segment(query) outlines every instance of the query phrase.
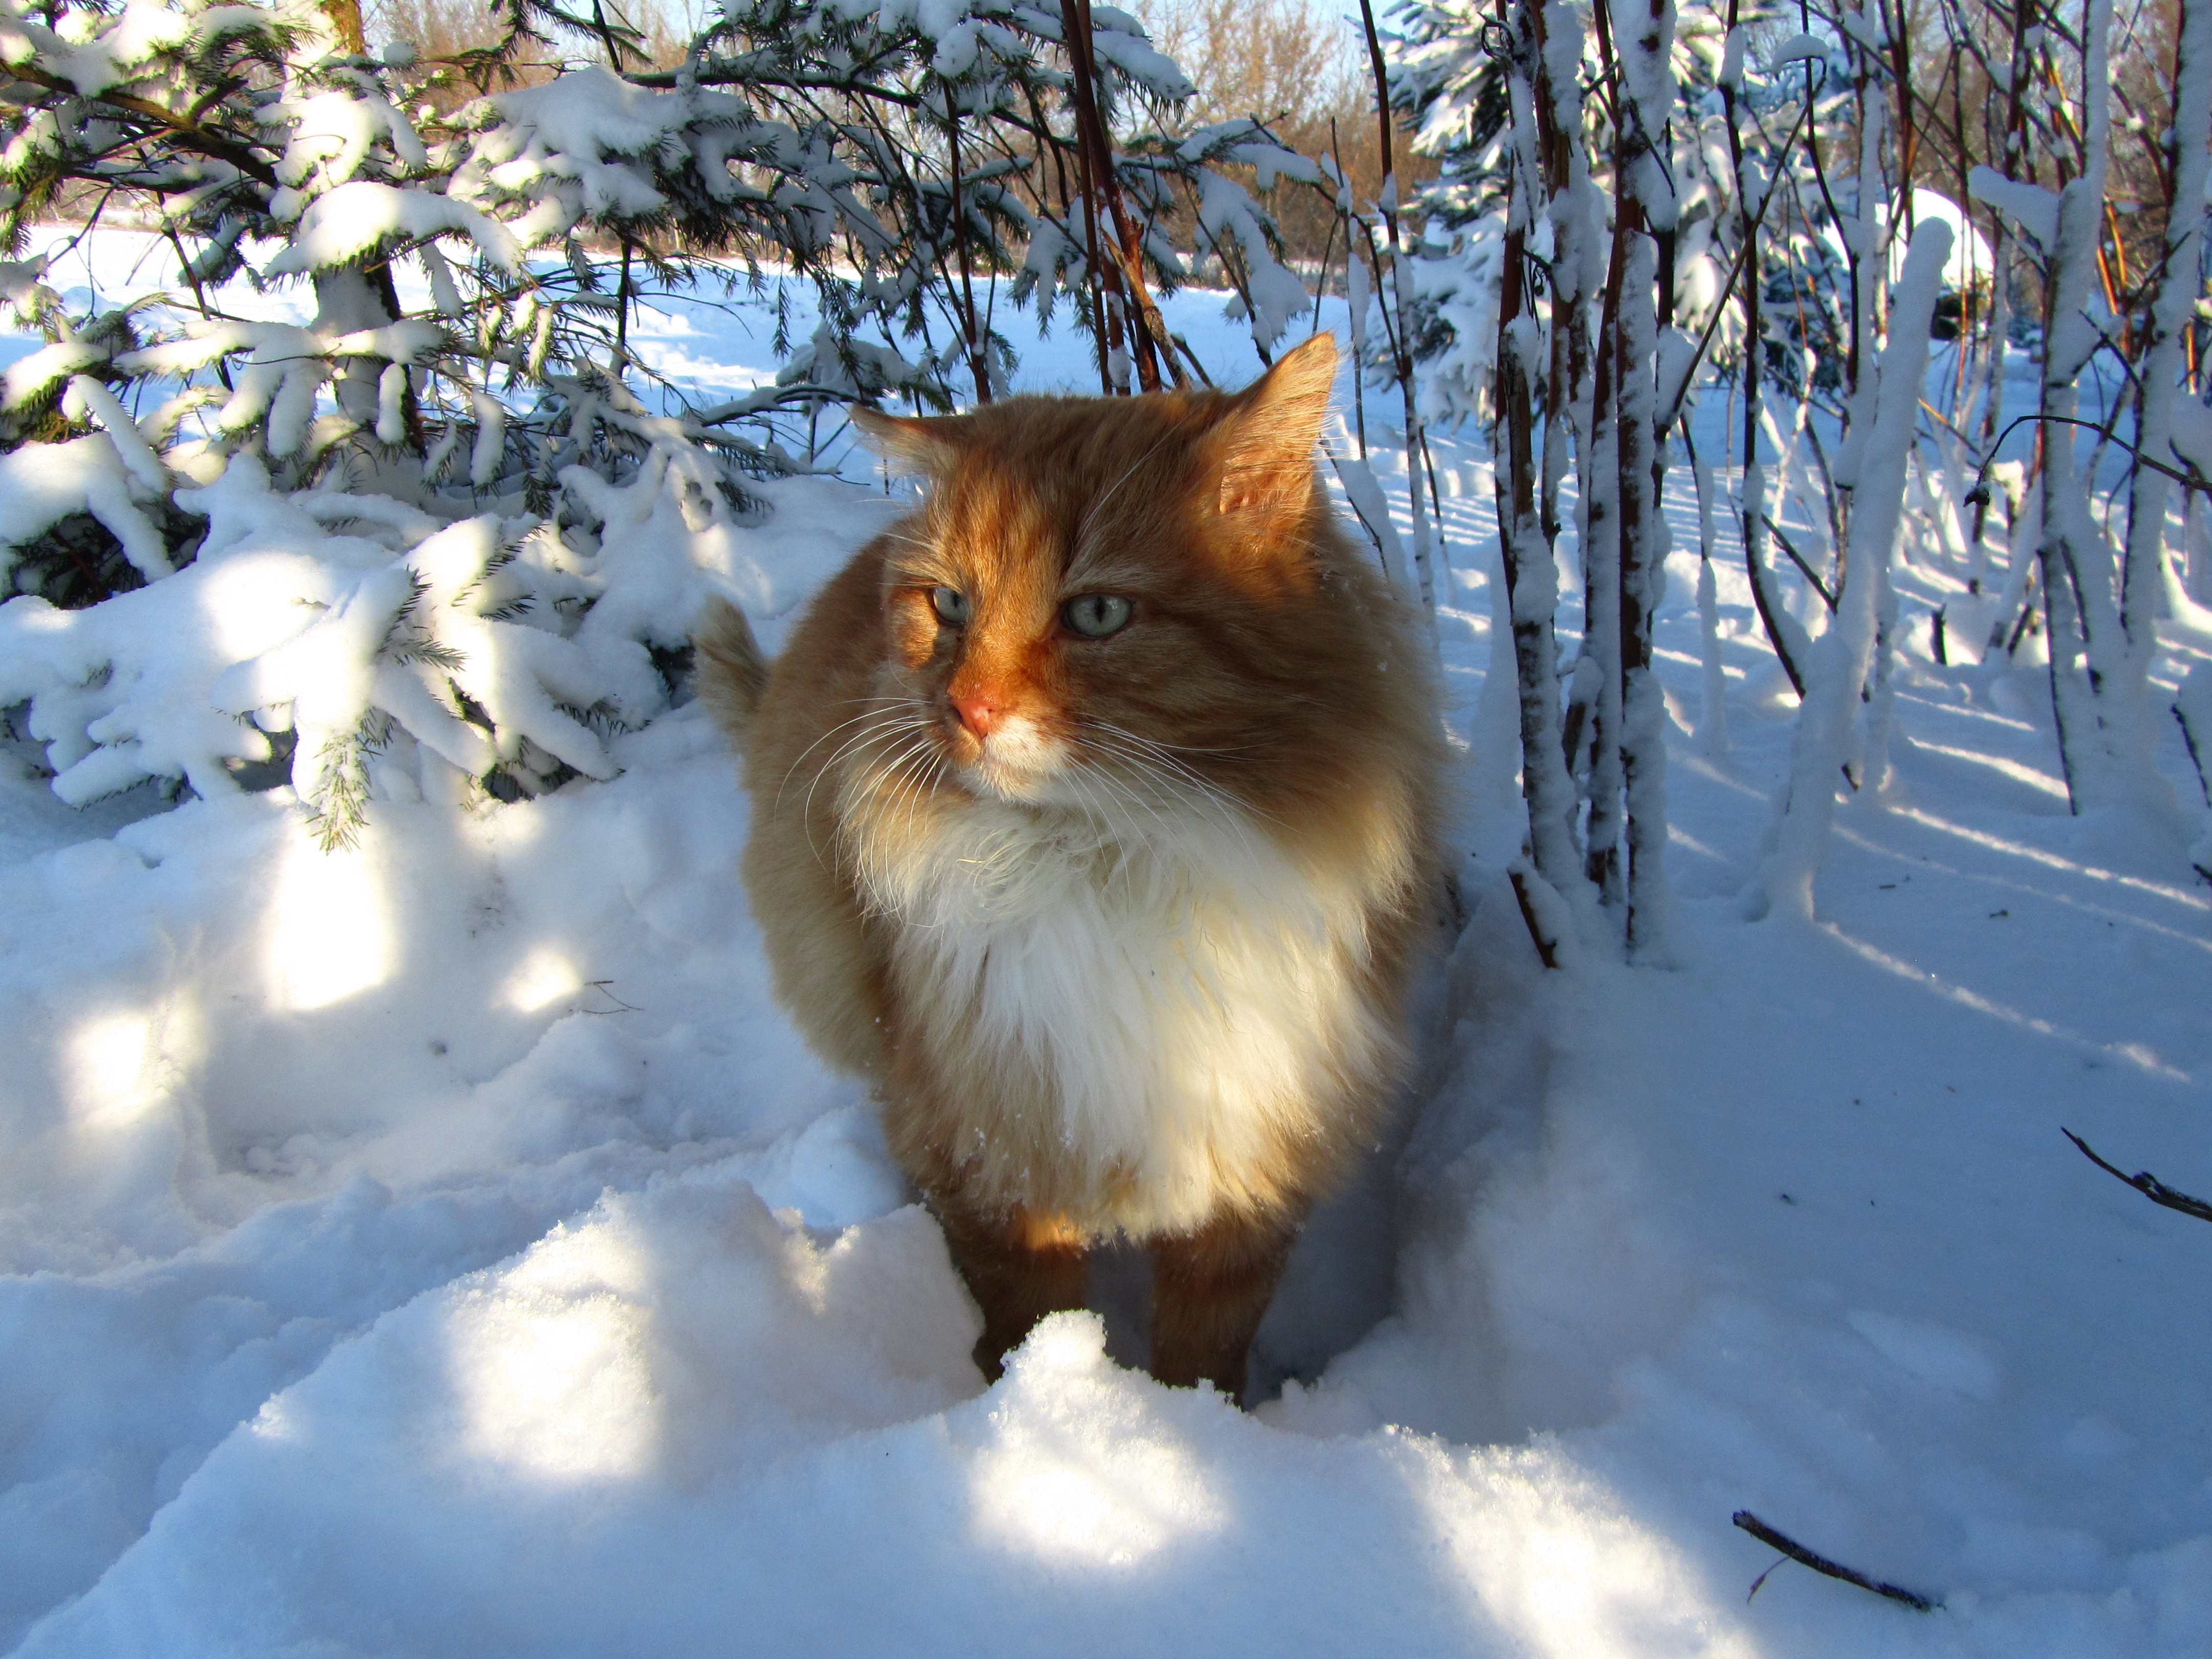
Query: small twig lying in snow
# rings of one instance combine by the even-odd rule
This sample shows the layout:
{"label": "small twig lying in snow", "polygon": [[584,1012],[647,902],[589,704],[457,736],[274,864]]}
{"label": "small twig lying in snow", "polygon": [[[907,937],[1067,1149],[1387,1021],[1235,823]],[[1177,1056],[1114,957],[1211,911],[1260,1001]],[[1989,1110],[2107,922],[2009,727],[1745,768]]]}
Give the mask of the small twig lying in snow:
{"label": "small twig lying in snow", "polygon": [[2155,1203],[2204,1221],[2212,1222],[2212,1204],[2170,1188],[2147,1171],[2130,1176],[2100,1157],[2081,1138],[2062,1127],[2062,1131],[2087,1158],[2127,1185],[2138,1191]]}
{"label": "small twig lying in snow", "polygon": [[[1816,1571],[1909,1606],[1922,1613],[1941,1608],[1942,1601],[1895,1585],[1878,1581],[1818,1554],[1767,1525],[1747,1510],[1737,1510],[1732,1516],[1733,1523],[1755,1538]],[[1773,1569],[1769,1568],[1753,1585],[1753,1595]]]}
{"label": "small twig lying in snow", "polygon": [[611,991],[612,980],[588,981],[586,989],[598,991],[607,1000],[617,1005],[611,1009],[581,1009],[584,1013],[601,1016],[642,1011],[624,1002]]}

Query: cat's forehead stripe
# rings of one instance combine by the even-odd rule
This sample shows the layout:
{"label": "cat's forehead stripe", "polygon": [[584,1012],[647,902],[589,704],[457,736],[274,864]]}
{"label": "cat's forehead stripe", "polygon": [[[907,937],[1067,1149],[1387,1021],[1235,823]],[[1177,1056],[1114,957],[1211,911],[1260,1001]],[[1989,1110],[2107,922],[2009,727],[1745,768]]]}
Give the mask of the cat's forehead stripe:
{"label": "cat's forehead stripe", "polygon": [[[931,502],[929,540],[954,561],[1018,559],[1026,565],[1042,560],[1063,574],[1085,554],[1109,553],[1113,541],[1126,541],[1133,530],[1153,536],[1171,530],[1159,471],[1176,461],[1162,434],[1130,458],[1125,446],[1089,446],[1070,433],[1071,441],[1055,456],[1034,447],[990,449],[972,454]],[[1121,532],[1103,544],[1095,532],[1103,528]]]}

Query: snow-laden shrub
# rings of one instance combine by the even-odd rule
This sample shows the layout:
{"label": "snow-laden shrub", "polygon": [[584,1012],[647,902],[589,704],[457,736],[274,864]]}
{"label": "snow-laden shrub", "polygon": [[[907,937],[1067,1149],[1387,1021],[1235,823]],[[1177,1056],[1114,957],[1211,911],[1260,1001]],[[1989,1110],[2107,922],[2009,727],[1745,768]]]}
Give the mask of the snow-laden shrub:
{"label": "snow-laden shrub", "polygon": [[569,775],[611,776],[605,733],[643,723],[666,706],[670,687],[653,653],[674,651],[706,594],[739,574],[736,512],[694,446],[663,441],[623,483],[574,468],[572,522],[489,512],[447,520],[387,495],[276,489],[259,457],[241,452],[211,484],[176,493],[209,521],[198,556],[184,570],[91,607],[68,611],[30,595],[0,607],[0,702],[23,706],[25,732],[46,744],[58,794],[79,805],[152,777],[181,778],[202,795],[234,789],[241,770],[278,757],[270,734],[284,734],[293,782],[330,842],[347,839],[374,793],[464,801],[479,784],[532,792]]}

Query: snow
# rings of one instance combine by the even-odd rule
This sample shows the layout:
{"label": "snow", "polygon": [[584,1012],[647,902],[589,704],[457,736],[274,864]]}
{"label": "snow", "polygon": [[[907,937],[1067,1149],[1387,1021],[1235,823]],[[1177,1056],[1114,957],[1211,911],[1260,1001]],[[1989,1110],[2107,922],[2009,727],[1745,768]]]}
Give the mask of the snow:
{"label": "snow", "polygon": [[16,64],[30,58],[36,46],[51,51],[63,74],[82,94],[92,95],[128,78],[131,69],[144,64],[163,49],[191,39],[203,22],[167,6],[136,0],[123,8],[113,21],[85,40],[65,44],[54,33],[12,13],[0,27],[0,58]]}
{"label": "snow", "polygon": [[0,409],[17,410],[49,390],[60,380],[79,369],[102,360],[106,354],[97,346],[77,340],[65,339],[45,345],[15,361],[0,379]]}
{"label": "snow", "polygon": [[[1989,242],[1954,201],[1927,186],[1916,185],[1911,191],[1911,209],[1916,222],[1941,222],[1950,231],[1951,246],[1942,269],[1942,282],[1946,287],[1960,289],[1990,283],[1995,263]],[[1890,279],[1893,283],[1902,282],[1908,238],[1893,237],[1889,256]]]}
{"label": "snow", "polygon": [[1264,347],[1273,348],[1300,313],[1310,311],[1311,298],[1299,278],[1272,257],[1253,200],[1239,184],[1218,173],[1208,173],[1199,180],[1198,220],[1206,235],[1216,243],[1232,236],[1243,252],[1251,295],[1253,337]]}
{"label": "snow", "polygon": [[[194,564],[94,612],[13,608],[4,662],[35,662],[85,744],[103,713],[210,781],[173,811],[149,783],[74,813],[11,744],[0,778],[0,1650],[31,1655],[1358,1651],[1601,1656],[2201,1655],[2212,1618],[2212,1330],[2197,1309],[2211,1233],[2122,1188],[2062,1138],[2211,1196],[2212,896],[2156,830],[2112,814],[2068,817],[2039,660],[1960,662],[1985,635],[1960,558],[1909,509],[1890,576],[1900,603],[1891,778],[1837,804],[1808,921],[1743,919],[1796,716],[1753,614],[1729,511],[1715,513],[1712,604],[1728,738],[1716,753],[1686,731],[1707,688],[1691,472],[1669,469],[1674,552],[1655,641],[1667,738],[1674,968],[1540,968],[1505,875],[1522,840],[1510,696],[1484,697],[1496,627],[1492,477],[1472,427],[1431,432],[1445,497],[1438,639],[1467,786],[1454,828],[1472,920],[1422,993],[1423,1076],[1365,1182],[1316,1221],[1261,1338],[1255,1413],[1146,1377],[1124,1273],[1103,1273],[1100,1310],[1049,1321],[988,1389],[966,1359],[976,1316],[882,1148],[861,1091],[811,1058],[776,1005],[734,868],[747,813],[734,769],[695,703],[599,735],[610,775],[507,805],[441,798],[428,757],[375,801],[353,848],[322,851],[289,789],[244,793],[224,779],[259,733],[216,707],[282,696],[343,721],[362,688],[286,680],[285,642],[404,597],[365,592],[398,552],[448,599],[482,572],[486,522],[417,523],[399,504],[273,498],[248,475],[210,483],[210,541]],[[620,490],[601,486],[596,547],[520,549],[512,580],[606,597],[568,639],[465,611],[463,622],[571,646],[595,676],[678,630],[708,591],[740,599],[773,651],[808,596],[885,518],[879,473],[769,484],[757,523],[690,489],[672,451]],[[631,337],[702,392],[733,397],[774,380],[769,301],[665,306]],[[91,633],[210,588],[243,560],[276,561],[313,608],[193,600],[235,631],[212,651],[170,621],[130,623],[167,679],[100,683]],[[1775,1555],[1729,1523],[1740,1509],[1864,1571],[1943,1598],[1923,1615],[1787,1565],[1745,1599]],[[1164,302],[1218,380],[1257,370],[1218,295]],[[1363,495],[1403,521],[1405,471],[1371,400]],[[1024,383],[1060,390],[1096,380],[1064,331],[1024,353]],[[1717,489],[1737,477],[1713,397],[1692,418]],[[2171,686],[2209,650],[2177,623],[2153,678]],[[2158,762],[2200,799],[2172,721]],[[1935,607],[1952,605],[1953,664],[1929,655]]]}
{"label": "snow", "polygon": [[368,180],[356,179],[338,185],[316,199],[301,216],[286,248],[264,264],[268,275],[320,270],[346,264],[394,240],[423,240],[447,233],[470,236],[487,258],[511,271],[520,269],[520,251],[508,228],[465,203],[425,190],[410,190]]}
{"label": "snow", "polygon": [[1970,189],[1975,198],[1991,204],[2013,218],[2023,230],[2047,250],[2056,243],[2060,199],[2056,192],[2031,182],[2010,180],[1992,167],[1977,165],[1970,173]]}
{"label": "snow", "polygon": [[1784,42],[1770,57],[1770,69],[1778,69],[1786,64],[1802,60],[1825,61],[1832,47],[1832,43],[1808,33],[1801,33]]}
{"label": "snow", "polygon": [[26,445],[0,456],[0,576],[13,569],[15,549],[73,513],[89,513],[118,538],[132,565],[146,574],[166,574],[170,566],[161,539],[130,491],[134,474],[129,460],[108,433],[98,433],[55,445]]}

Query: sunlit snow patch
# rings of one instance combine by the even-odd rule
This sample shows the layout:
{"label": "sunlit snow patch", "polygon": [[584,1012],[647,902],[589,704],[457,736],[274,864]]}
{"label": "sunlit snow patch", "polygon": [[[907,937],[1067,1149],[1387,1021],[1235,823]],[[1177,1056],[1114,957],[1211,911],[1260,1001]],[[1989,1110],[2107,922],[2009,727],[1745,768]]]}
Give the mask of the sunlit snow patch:
{"label": "sunlit snow patch", "polygon": [[295,1011],[309,1011],[333,1004],[382,983],[393,966],[392,932],[378,866],[366,852],[346,848],[324,853],[303,832],[292,837],[285,851],[268,939],[267,958],[275,1002]]}
{"label": "sunlit snow patch", "polygon": [[463,1442],[468,1454],[499,1466],[548,1479],[608,1478],[641,1473],[656,1447],[648,1314],[637,1299],[648,1271],[633,1243],[605,1227],[558,1230],[492,1285],[466,1292],[449,1324],[450,1380],[467,1426]]}
{"label": "sunlit snow patch", "polygon": [[68,1042],[67,1085],[72,1121],[82,1127],[106,1129],[126,1127],[158,1100],[161,1092],[153,1072],[154,1022],[144,1013],[106,1013],[89,1018],[73,1033]]}
{"label": "sunlit snow patch", "polygon": [[580,991],[585,982],[573,963],[561,952],[549,946],[536,949],[523,961],[504,987],[504,999],[509,1006],[522,1012],[535,1012]]}
{"label": "sunlit snow patch", "polygon": [[1469,1452],[1427,1440],[1408,1440],[1400,1467],[1409,1493],[1424,1508],[1443,1548],[1465,1579],[1470,1605],[1523,1651],[1553,1659],[1584,1659],[1585,1656],[1669,1653],[1747,1659],[1759,1651],[1716,1603],[1690,1558],[1629,1511],[1619,1496],[1553,1443]]}
{"label": "sunlit snow patch", "polygon": [[[726,1165],[629,1194],[608,1194],[589,1215],[558,1227],[507,1266],[468,1277],[385,1318],[366,1340],[334,1356],[324,1374],[284,1396],[257,1432],[357,1468],[386,1464],[386,1476],[441,1488],[458,1474],[478,1501],[558,1484],[714,1480],[794,1444],[939,1410],[981,1385],[967,1355],[976,1325],[932,1221],[910,1209],[826,1237],[806,1230],[792,1210],[775,1213]],[[381,1375],[380,1423],[352,1419],[340,1404],[362,1365]]]}
{"label": "sunlit snow patch", "polygon": [[993,1544],[1071,1565],[1130,1565],[1191,1536],[1219,1531],[1227,1519],[1197,1457],[1160,1425],[1146,1421],[1152,1393],[1134,1389],[1106,1356],[1104,1325],[1095,1313],[1056,1314],[1039,1326],[1010,1361],[1008,1386],[1027,1408],[1001,1413],[998,1436],[976,1460],[970,1485],[978,1531]]}

